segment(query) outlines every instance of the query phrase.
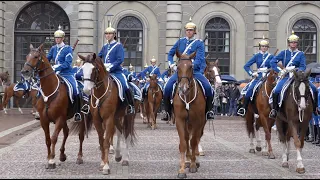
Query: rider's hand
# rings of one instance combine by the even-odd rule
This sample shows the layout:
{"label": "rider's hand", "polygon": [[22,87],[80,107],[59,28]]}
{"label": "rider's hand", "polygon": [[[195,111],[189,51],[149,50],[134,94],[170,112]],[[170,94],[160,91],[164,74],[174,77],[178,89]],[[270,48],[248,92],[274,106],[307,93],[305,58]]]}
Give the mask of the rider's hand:
{"label": "rider's hand", "polygon": [[57,67],[61,66],[59,65],[53,65],[52,67],[54,71],[55,71]]}
{"label": "rider's hand", "polygon": [[107,71],[109,72],[113,65],[110,63],[105,63],[104,65]]}
{"label": "rider's hand", "polygon": [[171,64],[170,67],[172,70],[176,71],[177,68],[175,64]]}
{"label": "rider's hand", "polygon": [[286,69],[282,69],[278,74],[279,77],[283,76],[286,72]]}

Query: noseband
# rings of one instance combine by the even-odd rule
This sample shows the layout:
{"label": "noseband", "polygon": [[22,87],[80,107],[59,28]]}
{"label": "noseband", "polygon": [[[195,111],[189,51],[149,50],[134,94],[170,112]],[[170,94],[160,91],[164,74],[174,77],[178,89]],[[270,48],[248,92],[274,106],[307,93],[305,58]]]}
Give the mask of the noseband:
{"label": "noseband", "polygon": [[89,78],[84,78],[83,81],[89,81],[94,83],[96,89],[100,87],[103,83],[103,79],[100,81],[98,81],[98,76],[99,72],[100,72],[98,68],[95,67],[93,70],[94,72],[94,76],[88,79]]}

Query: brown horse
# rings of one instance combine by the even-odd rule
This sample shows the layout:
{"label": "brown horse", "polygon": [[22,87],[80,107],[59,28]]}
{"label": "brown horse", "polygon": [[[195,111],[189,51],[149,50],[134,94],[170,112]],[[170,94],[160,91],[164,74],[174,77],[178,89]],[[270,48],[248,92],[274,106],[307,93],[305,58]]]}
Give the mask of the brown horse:
{"label": "brown horse", "polygon": [[[180,167],[178,175],[178,178],[186,178],[185,167],[186,169],[186,161],[191,162],[189,170],[191,173],[195,173],[200,165],[196,159],[196,154],[198,157],[198,145],[203,134],[203,131],[206,123],[205,110],[206,101],[200,85],[198,83],[193,77],[193,65],[191,59],[195,58],[196,52],[193,53],[189,56],[185,54],[181,54],[176,50],[176,55],[179,59],[177,66],[177,72],[178,78],[177,87],[174,94],[173,105],[176,123],[176,128],[177,128],[180,141],[179,147],[180,155]],[[191,145],[192,152],[191,154],[189,145]]]}
{"label": "brown horse", "polygon": [[[157,74],[152,74],[154,75],[150,76],[150,84],[148,89],[146,98],[144,101],[144,107],[147,119],[148,122],[152,130],[156,129],[157,127],[156,123],[157,113],[160,107],[163,96],[163,94],[161,88],[158,84]],[[151,118],[151,122],[150,124],[150,120]]]}
{"label": "brown horse", "polygon": [[206,67],[204,73],[206,78],[208,79],[211,84],[215,85],[215,88],[217,88],[217,87],[222,85],[222,83],[220,75],[220,69],[218,67],[218,63],[219,63],[218,59],[213,62],[209,62],[211,61],[206,60]]}
{"label": "brown horse", "polygon": [[9,80],[9,74],[7,70],[6,72],[0,73],[0,82],[2,86],[6,85],[7,82],[8,84]]}
{"label": "brown horse", "polygon": [[[301,151],[304,146],[304,138],[308,127],[309,121],[312,117],[313,110],[313,106],[311,93],[309,87],[309,78],[311,71],[310,69],[306,72],[300,71],[296,72],[295,70],[293,71],[294,77],[293,81],[288,88],[281,107],[277,115],[276,120],[276,124],[279,137],[281,143],[283,143],[282,166],[288,168],[289,166],[288,162],[289,158],[290,142],[290,138],[293,137],[296,150],[297,154],[297,162],[298,160],[296,171],[299,173],[305,173],[305,169],[302,163]],[[297,134],[299,130],[299,135]]]}
{"label": "brown horse", "polygon": [[109,161],[109,157],[108,157],[110,145],[114,134],[115,128],[117,133],[117,142],[115,158],[117,162],[121,161],[122,157],[120,153],[120,140],[122,135],[124,135],[126,146],[126,152],[122,162],[123,166],[129,166],[128,152],[128,147],[129,143],[133,144],[135,139],[134,122],[135,114],[125,114],[127,106],[124,107],[118,95],[118,88],[114,80],[112,80],[110,75],[105,68],[100,57],[99,58],[94,52],[86,57],[79,55],[80,59],[84,61],[83,67],[84,81],[84,92],[91,95],[90,99],[90,110],[96,130],[98,134],[101,153],[101,160],[100,169],[106,175],[110,173]]}
{"label": "brown horse", "polygon": [[[252,102],[256,104],[249,103],[248,110],[245,117],[247,131],[251,141],[250,146],[250,153],[255,153],[254,145],[253,142],[253,138],[256,137],[257,143],[256,150],[261,152],[261,144],[260,133],[259,129],[261,126],[264,130],[266,143],[262,150],[262,155],[268,156],[271,159],[275,159],[272,149],[271,142],[271,128],[275,121],[274,119],[269,118],[269,114],[271,110],[269,103],[269,99],[272,90],[276,84],[276,80],[277,74],[274,70],[270,70],[268,75],[262,80],[262,84],[255,95],[254,102]],[[258,118],[253,115],[257,113],[259,117]],[[254,104],[256,109],[253,108]],[[268,146],[268,150],[266,149]]]}
{"label": "brown horse", "polygon": [[[26,62],[21,72],[26,80],[32,78],[33,75],[38,74],[40,81],[41,89],[40,91],[42,95],[38,101],[36,107],[39,113],[40,117],[40,123],[44,131],[45,135],[45,143],[46,141],[48,155],[47,156],[48,163],[47,168],[52,169],[56,168],[55,157],[55,148],[60,131],[63,129],[64,136],[62,144],[60,150],[60,161],[64,162],[67,157],[65,154],[65,144],[69,134],[69,129],[67,124],[67,120],[73,117],[75,113],[75,109],[72,105],[69,99],[66,84],[61,82],[63,81],[56,75],[50,63],[46,57],[43,51],[43,43],[37,49],[30,45],[30,51],[26,57]],[[84,134],[85,130],[84,121],[80,121],[80,130],[79,135],[80,143],[80,147],[77,160],[77,164],[83,163],[82,156],[82,145],[84,138]],[[54,132],[50,139],[50,131],[49,126],[50,122],[54,122],[55,126]],[[65,106],[65,108],[61,108],[61,104]]]}
{"label": "brown horse", "polygon": [[36,96],[38,92],[37,90],[31,88],[31,90],[26,92],[23,90],[14,91],[14,85],[15,87],[16,83],[11,83],[10,85],[5,87],[4,92],[3,105],[5,114],[7,114],[7,108],[6,108],[8,104],[11,97],[15,97],[15,103],[18,108],[19,111],[22,115],[23,113],[23,112],[20,107],[19,102],[23,97],[30,98],[32,99],[32,106],[34,111],[36,108]]}

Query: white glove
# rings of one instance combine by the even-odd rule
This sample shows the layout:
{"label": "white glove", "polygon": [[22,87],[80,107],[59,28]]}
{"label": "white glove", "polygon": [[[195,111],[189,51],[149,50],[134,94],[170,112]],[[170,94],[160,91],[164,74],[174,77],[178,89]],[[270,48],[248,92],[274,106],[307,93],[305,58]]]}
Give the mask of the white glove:
{"label": "white glove", "polygon": [[109,72],[110,70],[113,66],[111,63],[105,63],[104,65],[107,71]]}
{"label": "white glove", "polygon": [[267,72],[268,70],[268,68],[266,67],[262,68],[260,68],[259,67],[258,72]]}
{"label": "white glove", "polygon": [[53,70],[54,70],[61,65],[54,65],[52,66]]}
{"label": "white glove", "polygon": [[167,82],[168,80],[168,78],[165,78],[164,81]]}
{"label": "white glove", "polygon": [[158,79],[159,82],[163,82],[163,79],[161,78]]}
{"label": "white glove", "polygon": [[287,71],[291,71],[295,69],[295,66],[288,66],[290,67],[286,67],[285,70]]}
{"label": "white glove", "polygon": [[150,78],[146,78],[146,81],[150,81]]}
{"label": "white glove", "polygon": [[175,71],[177,70],[177,66],[175,64],[171,64],[170,67],[172,69]]}
{"label": "white glove", "polygon": [[257,77],[259,75],[257,74],[259,73],[256,72],[252,73],[253,78],[254,77]]}
{"label": "white glove", "polygon": [[283,76],[286,72],[286,69],[282,69],[278,74],[279,77]]}

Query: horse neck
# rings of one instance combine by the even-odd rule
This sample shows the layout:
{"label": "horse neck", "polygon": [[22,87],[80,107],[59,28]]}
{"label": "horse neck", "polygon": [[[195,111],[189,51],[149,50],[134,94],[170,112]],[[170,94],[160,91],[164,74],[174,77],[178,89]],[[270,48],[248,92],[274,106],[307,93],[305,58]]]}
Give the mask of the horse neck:
{"label": "horse neck", "polygon": [[[54,92],[57,88],[59,84],[58,84],[59,82],[58,77],[54,71],[51,67],[51,66],[48,60],[45,60],[44,63],[44,67],[40,68],[45,70],[41,71],[39,71],[38,74],[40,78],[40,82],[41,88],[44,94],[47,96]],[[48,67],[50,68],[47,68]],[[46,68],[48,69],[45,69]]]}

